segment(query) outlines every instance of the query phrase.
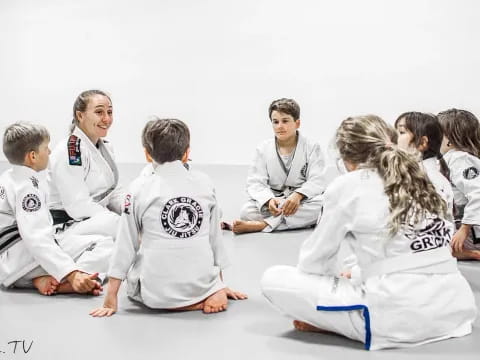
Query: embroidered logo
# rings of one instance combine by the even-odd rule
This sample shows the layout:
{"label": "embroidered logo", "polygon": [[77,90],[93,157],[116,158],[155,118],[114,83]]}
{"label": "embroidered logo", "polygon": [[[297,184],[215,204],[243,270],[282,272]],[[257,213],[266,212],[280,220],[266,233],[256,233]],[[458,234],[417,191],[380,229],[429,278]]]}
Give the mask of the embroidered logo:
{"label": "embroidered logo", "polygon": [[179,238],[188,238],[196,234],[200,229],[204,216],[203,211],[199,203],[192,199],[187,197],[177,197],[169,200],[164,207],[161,214],[161,222],[165,231],[169,234]]}
{"label": "embroidered logo", "polygon": [[309,162],[305,163],[305,165],[301,168],[300,173],[305,179],[307,176],[308,163]]}
{"label": "embroidered logo", "polygon": [[81,139],[74,135],[71,135],[68,140],[68,152],[69,164],[72,165],[77,166],[81,166],[82,164],[81,158],[80,143]]}
{"label": "embroidered logo", "polygon": [[125,198],[124,205],[124,213],[126,214],[130,214],[131,199],[131,195],[129,194],[127,194]]}
{"label": "embroidered logo", "polygon": [[39,182],[37,178],[33,176],[31,177],[30,178],[31,182],[32,180],[32,185],[36,188],[38,189],[38,186]]}
{"label": "embroidered logo", "polygon": [[28,194],[23,198],[22,203],[22,209],[28,212],[33,212],[39,210],[41,206],[41,204],[40,200],[36,194]]}
{"label": "embroidered logo", "polygon": [[0,199],[4,200],[6,197],[6,192],[4,187],[2,186],[0,186]]}
{"label": "embroidered logo", "polygon": [[472,167],[465,169],[463,172],[463,177],[468,180],[470,180],[476,178],[479,174],[480,173],[478,169],[474,167]]}

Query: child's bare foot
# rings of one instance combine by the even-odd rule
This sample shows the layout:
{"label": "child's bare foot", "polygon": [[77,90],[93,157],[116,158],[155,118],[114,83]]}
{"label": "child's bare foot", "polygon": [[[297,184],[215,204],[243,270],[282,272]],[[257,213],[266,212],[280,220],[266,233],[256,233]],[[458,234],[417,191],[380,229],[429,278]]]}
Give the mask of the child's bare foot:
{"label": "child's bare foot", "polygon": [[293,322],[293,326],[294,326],[296,330],[304,332],[311,332],[326,333],[330,333],[330,332],[316,327],[307,323],[298,320],[294,320]]}
{"label": "child's bare foot", "polygon": [[232,231],[237,234],[253,232],[259,232],[263,230],[267,225],[268,224],[263,221],[251,221],[235,220],[233,223],[232,227]]}
{"label": "child's bare foot", "polygon": [[51,295],[55,293],[59,284],[57,280],[51,276],[49,275],[45,275],[47,276],[42,276],[35,278],[32,280],[34,287],[38,290],[40,294],[45,295]]}
{"label": "child's bare foot", "polygon": [[203,310],[204,308],[204,302],[206,301],[201,301],[201,302],[187,306],[176,308],[171,308],[167,310],[174,311],[190,311]]}
{"label": "child's bare foot", "polygon": [[[82,293],[74,290],[72,285],[67,281],[64,282],[60,283],[57,288],[57,293],[65,293],[63,294],[70,293]],[[99,296],[101,293],[101,289],[93,289],[92,291],[86,292],[82,294],[88,294],[96,296]]]}
{"label": "child's bare foot", "polygon": [[225,290],[226,289],[222,289],[211,295],[204,301],[203,310],[204,313],[215,313],[219,312],[224,311],[227,309],[228,303],[227,294]]}

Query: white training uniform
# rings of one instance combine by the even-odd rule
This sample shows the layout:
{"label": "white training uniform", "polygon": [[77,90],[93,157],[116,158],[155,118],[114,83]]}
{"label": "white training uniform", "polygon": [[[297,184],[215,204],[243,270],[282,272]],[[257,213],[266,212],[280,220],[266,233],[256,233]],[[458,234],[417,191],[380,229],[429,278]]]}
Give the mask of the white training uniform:
{"label": "white training uniform", "polygon": [[132,184],[125,200],[125,209],[121,219],[114,251],[108,275],[122,280],[127,278],[127,293],[129,297],[150,307],[164,309],[182,307],[197,303],[214,293],[225,287],[219,273],[228,263],[219,225],[220,219],[214,188],[209,178],[204,174],[187,170],[179,160],[157,165],[153,176],[139,176]]}
{"label": "white training uniform", "polygon": [[454,196],[451,183],[449,181],[440,171],[440,164],[438,159],[432,157],[424,160],[421,163],[424,170],[427,173],[428,177],[436,189],[438,194],[443,198],[447,205],[447,209],[449,220],[452,222],[453,218]]}
{"label": "white training uniform", "polygon": [[[392,347],[408,347],[452,337],[459,337],[470,333],[477,312],[473,295],[469,285],[457,268],[455,259],[451,256],[449,242],[453,233],[453,224],[438,217],[430,216],[416,225],[400,231],[391,238],[388,234],[389,200],[384,191],[384,184],[377,172],[369,169],[360,169],[337,178],[325,191],[323,211],[319,224],[302,246],[297,267],[278,266],[267,269],[262,280],[262,289],[265,296],[279,310],[293,318],[365,343],[365,348],[371,350]],[[340,246],[344,241],[350,246],[358,261],[358,271],[352,271],[352,280],[339,276],[337,269]]]}
{"label": "white training uniform", "polygon": [[96,147],[80,128],[76,127],[70,137],[61,141],[52,152],[49,171],[50,183],[50,199],[49,208],[57,210],[63,210],[76,221],[66,232],[74,230],[78,233],[89,234],[100,234],[114,237],[117,229],[119,216],[125,193],[118,185],[118,171],[113,156],[112,150],[109,143],[100,138]]}
{"label": "white training uniform", "polygon": [[28,167],[15,165],[0,176],[0,244],[3,234],[7,235],[8,229],[13,230],[8,233],[17,235],[2,238],[10,242],[9,246],[4,248],[0,255],[0,283],[4,286],[33,287],[32,278],[49,274],[60,282],[72,271],[79,270],[88,273],[106,273],[109,258],[113,244],[113,238],[108,245],[106,241],[100,244],[99,237],[93,236],[82,236],[72,235],[67,238],[61,232],[56,235],[52,223],[52,219],[47,204],[48,189],[45,172],[38,172]]}
{"label": "white training uniform", "polygon": [[457,228],[462,224],[466,224],[473,225],[471,235],[464,241],[464,250],[480,250],[480,159],[464,151],[451,150],[444,154],[444,158],[450,170],[450,179],[452,184],[456,209],[455,215]]}
{"label": "white training uniform", "polygon": [[[281,230],[307,227],[315,224],[321,209],[321,194],[324,190],[325,186],[322,174],[324,165],[323,155],[319,144],[311,141],[297,132],[298,136],[297,146],[292,155],[290,167],[287,168],[278,152],[275,138],[267,140],[257,147],[253,164],[250,168],[247,179],[247,193],[251,199],[242,208],[240,218],[246,220],[264,221],[269,225],[262,231],[269,232],[276,230]],[[268,202],[271,198],[278,197],[285,199],[293,192],[298,192],[305,196],[295,214],[286,217],[282,214],[276,217],[272,216],[268,210]]]}

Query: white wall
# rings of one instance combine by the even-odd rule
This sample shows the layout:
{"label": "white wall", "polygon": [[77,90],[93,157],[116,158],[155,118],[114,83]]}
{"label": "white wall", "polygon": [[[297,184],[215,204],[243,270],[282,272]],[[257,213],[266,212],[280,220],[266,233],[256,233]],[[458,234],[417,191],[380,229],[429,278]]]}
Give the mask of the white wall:
{"label": "white wall", "polygon": [[200,163],[248,164],[258,141],[271,135],[267,113],[269,102],[278,97],[293,97],[301,104],[303,130],[326,146],[339,122],[351,114],[375,113],[392,122],[400,112],[411,110],[437,112],[453,106],[468,109],[480,115],[479,91],[480,73],[479,20],[480,2],[473,0],[405,0],[397,1],[375,0],[362,1],[214,0],[84,0],[80,1],[52,0],[1,0],[0,8],[0,131],[11,122],[22,120],[43,123],[51,130],[53,144],[66,135],[73,101],[78,93],[88,88],[101,88],[113,95],[115,123],[109,134],[120,162],[143,162],[139,135],[148,115],[177,117],[187,122],[192,130],[192,158]]}

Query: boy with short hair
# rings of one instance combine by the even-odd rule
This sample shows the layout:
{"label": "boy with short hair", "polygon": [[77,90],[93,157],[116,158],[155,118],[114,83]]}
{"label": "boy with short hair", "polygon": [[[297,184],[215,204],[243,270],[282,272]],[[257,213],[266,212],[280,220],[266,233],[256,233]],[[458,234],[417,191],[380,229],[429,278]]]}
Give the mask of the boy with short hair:
{"label": "boy with short hair", "polygon": [[222,269],[229,265],[219,227],[219,211],[213,185],[208,177],[204,174],[188,170],[185,164],[188,160],[190,139],[188,127],[182,121],[174,119],[158,119],[152,123],[148,123],[142,134],[142,140],[147,155],[153,159],[154,174],[149,176],[140,175],[132,184],[125,200],[125,205],[116,239],[115,248],[108,274],[109,278],[108,290],[103,306],[90,312],[93,317],[110,316],[117,311],[117,296],[122,280],[127,279],[127,293],[130,298],[152,308],[174,310],[203,310],[206,314],[226,310],[228,303],[227,298],[238,299],[246,299],[245,295],[227,288],[222,279]]}
{"label": "boy with short hair", "polygon": [[[5,287],[34,287],[43,295],[71,292],[99,294],[102,289],[97,279],[99,274],[90,268],[95,267],[101,272],[101,264],[105,262],[106,258],[98,258],[98,252],[92,236],[70,239],[55,238],[51,215],[47,206],[48,188],[43,170],[47,168],[50,151],[48,146],[50,139],[48,131],[43,126],[26,123],[15,123],[6,128],[3,139],[3,151],[12,167],[0,176],[0,284]],[[72,243],[66,245],[67,251],[60,247],[65,239]],[[78,259],[76,263],[68,253],[69,250]]]}
{"label": "boy with short hair", "polygon": [[256,232],[261,231],[265,232],[308,227],[316,224],[322,206],[320,196],[325,189],[325,182],[322,175],[324,164],[322,152],[319,144],[308,139],[299,133],[300,121],[300,108],[295,100],[283,98],[272,102],[269,108],[269,114],[275,137],[265,141],[257,147],[254,163],[250,168],[247,180],[247,192],[250,198],[241,211],[240,220],[235,220],[232,225],[222,223],[223,228],[231,228],[235,233]]}

